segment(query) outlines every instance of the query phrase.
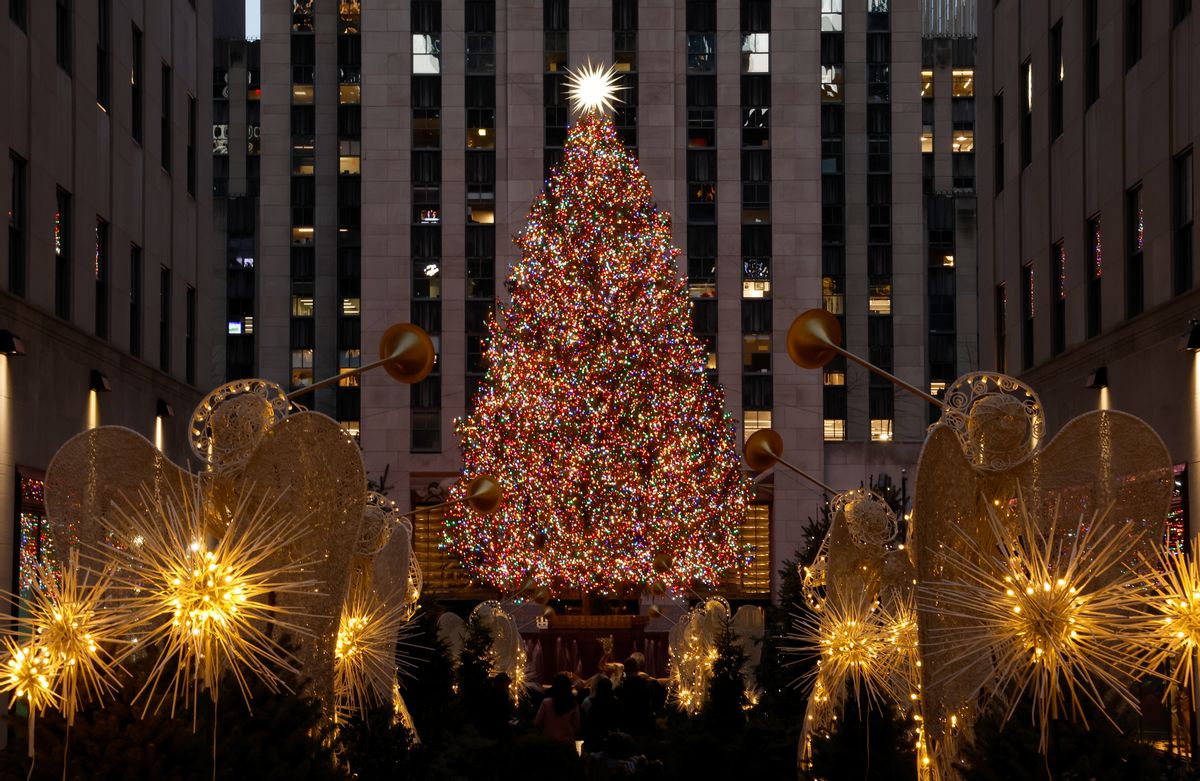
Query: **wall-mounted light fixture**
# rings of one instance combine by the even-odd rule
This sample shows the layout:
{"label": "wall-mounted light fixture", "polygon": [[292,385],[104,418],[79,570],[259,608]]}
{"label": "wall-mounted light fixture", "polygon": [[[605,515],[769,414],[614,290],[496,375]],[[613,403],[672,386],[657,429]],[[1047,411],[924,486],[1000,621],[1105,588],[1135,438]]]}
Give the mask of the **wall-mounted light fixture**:
{"label": "wall-mounted light fixture", "polygon": [[92,369],[90,373],[90,378],[89,389],[98,392],[111,392],[112,388],[109,380],[105,374],[98,370]]}
{"label": "wall-mounted light fixture", "polygon": [[173,407],[161,398],[157,400],[156,409],[156,416],[162,418],[174,418],[174,412]]}
{"label": "wall-mounted light fixture", "polygon": [[23,356],[27,354],[23,343],[21,339],[11,331],[0,329],[0,354],[11,356]]}
{"label": "wall-mounted light fixture", "polygon": [[1181,338],[1178,347],[1179,351],[1200,351],[1200,320],[1192,319],[1189,323],[1188,329]]}
{"label": "wall-mounted light fixture", "polygon": [[1095,389],[1102,389],[1108,387],[1107,366],[1101,366],[1092,372],[1089,376],[1085,387]]}

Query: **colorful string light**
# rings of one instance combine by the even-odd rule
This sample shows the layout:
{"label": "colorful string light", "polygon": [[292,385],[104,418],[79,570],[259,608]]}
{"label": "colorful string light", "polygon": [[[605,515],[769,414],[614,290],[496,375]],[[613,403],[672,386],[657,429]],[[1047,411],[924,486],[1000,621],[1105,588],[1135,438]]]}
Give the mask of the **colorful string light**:
{"label": "colorful string light", "polygon": [[[746,559],[737,534],[751,493],[748,479],[740,469],[734,422],[724,410],[723,393],[706,378],[704,349],[691,331],[691,304],[676,268],[670,218],[653,204],[650,184],[621,144],[609,117],[589,112],[570,130],[562,164],[533,203],[526,231],[516,240],[523,254],[509,275],[510,304],[490,321],[486,377],[480,388],[474,413],[458,423],[466,478],[491,473],[502,482],[507,493],[497,514],[485,517],[459,504],[446,509],[445,542],[473,577],[510,591],[529,579],[557,591],[580,589],[604,593],[656,581],[668,587],[713,582]],[[451,498],[462,498],[464,479]],[[655,557],[670,563],[655,569]]]}

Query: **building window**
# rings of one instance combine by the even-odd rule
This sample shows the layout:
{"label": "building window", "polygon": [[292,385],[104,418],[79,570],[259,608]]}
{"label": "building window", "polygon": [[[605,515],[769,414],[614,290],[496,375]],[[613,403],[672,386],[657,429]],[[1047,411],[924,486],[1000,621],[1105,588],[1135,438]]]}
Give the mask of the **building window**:
{"label": "building window", "polygon": [[1051,342],[1052,354],[1057,355],[1064,351],[1066,338],[1066,281],[1067,259],[1064,241],[1059,240],[1053,247],[1051,253],[1050,281],[1054,288],[1054,294],[1052,298],[1052,335]]}
{"label": "building window", "polygon": [[1085,104],[1088,108],[1098,99],[1100,80],[1100,44],[1098,32],[1098,0],[1085,0],[1084,10],[1085,54]]}
{"label": "building window", "polygon": [[361,348],[339,350],[339,375],[348,375],[339,380],[338,387],[360,387],[361,374],[353,373],[362,366],[361,359]]}
{"label": "building window", "polygon": [[715,151],[706,151],[688,150],[687,155],[688,197],[688,210],[687,214],[689,223],[714,223],[716,219],[717,156]]}
{"label": "building window", "polygon": [[974,73],[973,69],[954,69],[952,72],[952,98],[974,98]]}
{"label": "building window", "polygon": [[129,353],[136,357],[140,357],[142,352],[142,293],[143,279],[142,248],[135,244],[131,244],[130,251],[129,323]]}
{"label": "building window", "polygon": [[846,438],[846,421],[843,419],[835,419],[825,418],[823,422],[823,437],[825,441],[844,441]]}
{"label": "building window", "polygon": [[1173,24],[1177,25],[1185,19],[1190,14],[1192,6],[1192,0],[1172,0],[1172,14]]}
{"label": "building window", "polygon": [[160,138],[161,166],[166,173],[171,173],[172,157],[172,130],[171,125],[172,103],[172,68],[164,63],[161,68],[161,99],[162,109],[160,121]]}
{"label": "building window", "polygon": [[109,224],[98,217],[96,221],[95,234],[94,265],[95,305],[95,335],[101,339],[108,339],[109,333],[109,278],[110,274],[109,241]]}
{"label": "building window", "polygon": [[71,257],[72,241],[72,206],[70,193],[58,188],[56,198],[56,207],[54,227],[55,277],[55,315],[61,318],[69,320],[71,316],[72,292],[72,261]]}
{"label": "building window", "polygon": [[769,598],[771,586],[771,556],[770,539],[771,535],[770,512],[770,504],[749,504],[746,509],[744,517],[740,524],[738,535],[739,540],[749,548],[749,560],[732,573],[732,577],[726,583],[726,593],[738,598]]}
{"label": "building window", "polygon": [[544,55],[545,73],[558,73],[567,67],[569,49],[569,8],[567,0],[546,0],[543,4]]}
{"label": "building window", "polygon": [[1144,307],[1144,282],[1143,255],[1145,235],[1144,226],[1145,217],[1140,183],[1126,192],[1126,318],[1133,317],[1142,312]]}
{"label": "building window", "polygon": [[9,12],[10,20],[23,31],[27,30],[27,4],[28,0],[9,0]]}
{"label": "building window", "polygon": [[821,75],[821,96],[822,102],[842,102],[843,76],[843,65],[837,64],[835,65],[822,65],[820,69]]}
{"label": "building window", "polygon": [[171,368],[171,331],[170,327],[171,317],[171,270],[165,267],[160,267],[160,289],[159,312],[160,316],[159,331],[159,368],[163,371],[169,373]]}
{"label": "building window", "polygon": [[1023,169],[1032,162],[1032,125],[1033,103],[1033,69],[1031,60],[1027,60],[1021,65],[1022,75],[1022,88],[1020,142],[1021,165]]}
{"label": "building window", "polygon": [[742,73],[769,73],[769,39],[770,35],[767,31],[758,33],[744,33],[742,37]]}
{"label": "building window", "polygon": [[1172,223],[1173,263],[1172,284],[1174,294],[1178,295],[1190,289],[1193,284],[1193,188],[1192,154],[1190,149],[1175,157],[1172,163]]}
{"label": "building window", "polygon": [[744,417],[743,425],[745,441],[751,436],[758,431],[771,428],[772,424],[772,412],[769,410],[764,411],[744,410]]}
{"label": "building window", "polygon": [[291,387],[295,389],[306,387],[312,384],[314,378],[313,369],[313,362],[314,350],[310,348],[291,349],[290,375]]}
{"label": "building window", "polygon": [[1125,0],[1125,16],[1124,20],[1125,26],[1125,68],[1127,72],[1140,60],[1142,53],[1142,0]]}
{"label": "building window", "polygon": [[197,137],[197,100],[190,94],[187,99],[187,121],[186,174],[186,180],[187,192],[194,197],[196,193],[197,163],[196,151]]}
{"label": "building window", "polygon": [[432,34],[414,33],[412,37],[413,49],[413,74],[432,75],[440,74],[440,37]]}
{"label": "building window", "polygon": [[96,99],[99,106],[106,111],[109,109],[111,89],[110,66],[109,50],[110,46],[110,13],[109,0],[98,0],[97,5],[98,10],[97,35],[97,74]]}
{"label": "building window", "polygon": [[194,385],[196,381],[196,329],[197,307],[196,290],[195,286],[187,285],[185,293],[185,379],[187,383]]}
{"label": "building window", "polygon": [[1004,160],[1004,95],[1002,91],[993,97],[993,152],[994,156],[993,171],[995,194],[1003,192],[1005,171]]}
{"label": "building window", "polygon": [[19,468],[16,473],[19,494],[16,498],[16,507],[18,511],[18,523],[15,536],[17,545],[15,583],[19,599],[23,603],[32,598],[35,586],[44,589],[57,586],[61,571],[45,506],[45,490],[44,475]]}
{"label": "building window", "polygon": [[1057,139],[1063,132],[1063,109],[1065,66],[1062,44],[1062,21],[1061,19],[1051,28],[1050,35],[1049,79],[1050,89],[1050,123],[1051,139]]}
{"label": "building window", "polygon": [[[414,402],[411,418],[412,424],[410,451],[416,453],[435,453],[441,451],[440,437],[441,427],[441,413],[439,409],[425,409],[417,407]],[[427,379],[411,387],[414,398],[419,391],[419,386],[430,381]]]}
{"label": "building window", "polygon": [[871,441],[880,442],[887,442],[893,440],[894,400],[894,388],[890,385],[885,383],[878,385],[874,385],[868,388],[868,409]]}
{"label": "building window", "polygon": [[10,150],[11,185],[8,218],[8,252],[9,264],[8,291],[17,296],[24,296],[26,291],[27,248],[27,214],[28,192],[27,167],[26,161],[21,156]]}
{"label": "building window", "polygon": [[689,32],[687,36],[687,69],[689,73],[715,73],[715,32],[708,31],[706,32]]}
{"label": "building window", "polygon": [[893,437],[893,419],[870,419],[870,432],[872,441],[883,442],[891,441]]}
{"label": "building window", "polygon": [[996,370],[1002,373],[1007,372],[1006,328],[1007,310],[1006,286],[1002,283],[996,286],[994,294],[994,323],[996,350]]}
{"label": "building window", "polygon": [[131,133],[134,141],[141,145],[143,134],[143,35],[141,30],[133,25],[132,30],[132,44],[130,81],[131,87]]}
{"label": "building window", "polygon": [[1092,338],[1099,334],[1102,326],[1101,305],[1102,301],[1101,288],[1103,269],[1102,239],[1100,218],[1098,214],[1087,222],[1087,266],[1085,270],[1087,282],[1086,291],[1086,336]]}
{"label": "building window", "polygon": [[73,23],[72,0],[55,0],[55,21],[56,35],[55,40],[56,62],[66,73],[70,74],[72,65]]}
{"label": "building window", "polygon": [[1034,326],[1035,302],[1034,273],[1032,263],[1026,263],[1022,268],[1022,288],[1023,292],[1021,302],[1022,334],[1022,369],[1030,369],[1034,363]]}
{"label": "building window", "polygon": [[892,315],[892,298],[891,281],[884,281],[874,281],[869,285],[868,314],[875,315]]}
{"label": "building window", "polygon": [[495,73],[495,0],[468,0],[465,7],[466,51],[466,67],[468,73]]}

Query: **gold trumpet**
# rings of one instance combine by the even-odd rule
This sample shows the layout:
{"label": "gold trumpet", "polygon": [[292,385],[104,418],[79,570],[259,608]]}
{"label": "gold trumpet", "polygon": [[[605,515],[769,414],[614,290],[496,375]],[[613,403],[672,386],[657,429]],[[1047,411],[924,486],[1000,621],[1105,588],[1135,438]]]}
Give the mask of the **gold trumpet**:
{"label": "gold trumpet", "polygon": [[832,496],[836,496],[840,492],[782,458],[784,450],[782,438],[774,429],[761,429],[753,434],[744,444],[744,455],[747,465],[756,472],[764,471],[778,463],[783,465]]}
{"label": "gold trumpet", "polygon": [[422,507],[403,514],[397,517],[410,517],[425,512],[453,505],[466,503],[472,510],[483,515],[491,515],[497,510],[503,497],[503,489],[499,481],[489,475],[478,475],[468,483],[465,495],[461,498]]}
{"label": "gold trumpet", "polygon": [[840,355],[941,409],[946,408],[944,402],[841,347],[841,326],[836,316],[824,309],[810,309],[797,317],[789,329],[787,343],[789,357],[802,368],[820,368],[829,363],[835,356]]}
{"label": "gold trumpet", "polygon": [[380,359],[372,363],[343,372],[287,393],[289,401],[339,382],[344,379],[381,367],[394,379],[407,384],[414,384],[426,378],[434,365],[435,352],[432,341],[424,330],[412,323],[399,323],[388,328],[380,339]]}

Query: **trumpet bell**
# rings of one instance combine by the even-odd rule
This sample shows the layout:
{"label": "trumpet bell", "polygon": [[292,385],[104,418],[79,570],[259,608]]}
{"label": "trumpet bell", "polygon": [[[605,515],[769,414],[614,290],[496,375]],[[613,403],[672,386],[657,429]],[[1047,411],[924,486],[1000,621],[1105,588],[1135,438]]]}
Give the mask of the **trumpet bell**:
{"label": "trumpet bell", "polygon": [[411,323],[397,323],[386,330],[380,341],[380,360],[387,360],[384,367],[388,374],[395,379],[406,384],[414,384],[426,378],[433,368],[435,352],[431,339],[423,329]]}
{"label": "trumpet bell", "polygon": [[824,309],[810,309],[797,317],[789,329],[787,339],[788,356],[800,367],[809,369],[823,367],[839,354],[836,347],[840,345],[842,333],[840,324],[836,316]]}
{"label": "trumpet bell", "polygon": [[783,455],[783,443],[781,435],[772,429],[762,429],[753,433],[744,446],[744,457],[747,464],[753,471],[758,472],[764,471],[774,465]]}
{"label": "trumpet bell", "polygon": [[467,487],[466,502],[472,510],[483,515],[490,515],[497,510],[503,494],[503,490],[499,482],[488,475],[479,475],[471,480]]}

